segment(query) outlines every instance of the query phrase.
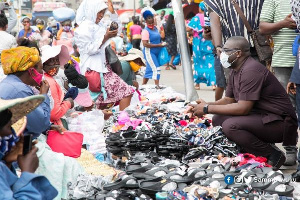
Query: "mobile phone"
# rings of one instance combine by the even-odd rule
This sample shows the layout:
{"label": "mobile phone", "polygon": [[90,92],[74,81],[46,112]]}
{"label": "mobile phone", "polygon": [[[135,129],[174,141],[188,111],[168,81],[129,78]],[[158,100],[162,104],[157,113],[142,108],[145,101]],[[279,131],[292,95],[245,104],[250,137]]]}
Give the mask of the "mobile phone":
{"label": "mobile phone", "polygon": [[112,22],[109,29],[111,31],[117,30],[118,28],[118,23],[116,22]]}
{"label": "mobile phone", "polygon": [[23,155],[25,155],[31,151],[32,147],[32,134],[28,134],[30,135],[26,135],[24,136],[23,151]]}

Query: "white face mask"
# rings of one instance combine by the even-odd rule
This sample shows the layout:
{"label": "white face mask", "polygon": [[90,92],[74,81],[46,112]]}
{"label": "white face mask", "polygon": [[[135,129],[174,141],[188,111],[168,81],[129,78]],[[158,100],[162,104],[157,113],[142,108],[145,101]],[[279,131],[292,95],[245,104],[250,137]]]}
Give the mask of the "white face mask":
{"label": "white face mask", "polygon": [[224,68],[228,68],[232,66],[231,65],[239,58],[237,58],[231,63],[229,63],[229,57],[235,53],[237,52],[231,53],[233,54],[228,55],[224,52],[222,52],[220,56],[220,61],[222,65]]}

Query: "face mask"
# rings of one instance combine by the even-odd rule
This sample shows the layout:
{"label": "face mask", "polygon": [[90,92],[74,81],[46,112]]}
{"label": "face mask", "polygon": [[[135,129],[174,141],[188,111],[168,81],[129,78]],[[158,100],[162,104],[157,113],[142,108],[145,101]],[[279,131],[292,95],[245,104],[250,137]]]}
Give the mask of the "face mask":
{"label": "face mask", "polygon": [[71,28],[70,26],[63,26],[63,29],[65,32],[69,32]]}
{"label": "face mask", "polygon": [[57,67],[53,68],[46,73],[51,76],[55,76],[57,74],[58,70],[58,68]]}
{"label": "face mask", "polygon": [[42,29],[43,31],[44,25],[37,25],[37,28],[41,31]]}
{"label": "face mask", "polygon": [[29,74],[34,81],[39,85],[37,86],[40,86],[43,78],[43,74],[39,73],[36,69],[32,68],[31,68],[28,70]]}
{"label": "face mask", "polygon": [[132,72],[137,72],[141,67],[141,66],[132,61],[128,62],[130,63],[131,69],[134,71]]}
{"label": "face mask", "polygon": [[229,57],[235,53],[237,52],[231,53],[233,54],[228,55],[224,52],[222,52],[220,56],[220,61],[222,65],[224,68],[228,68],[232,66],[231,65],[239,58],[237,58],[231,63],[229,63]]}
{"label": "face mask", "polygon": [[154,29],[155,26],[153,25],[147,25],[148,28],[153,29]]}

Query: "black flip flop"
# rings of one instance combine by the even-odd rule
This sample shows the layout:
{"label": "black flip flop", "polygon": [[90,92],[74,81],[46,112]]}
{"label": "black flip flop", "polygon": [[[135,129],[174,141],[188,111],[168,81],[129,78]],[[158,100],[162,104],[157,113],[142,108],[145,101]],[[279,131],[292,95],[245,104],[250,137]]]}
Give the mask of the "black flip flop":
{"label": "black flip flop", "polygon": [[[294,190],[294,187],[280,182],[276,182],[272,184],[269,187],[264,190],[264,191],[269,193],[272,194],[278,194],[280,196],[288,196],[292,194]],[[278,190],[280,186],[281,186],[285,187],[285,191],[278,191]],[[277,187],[277,192],[276,190]]]}
{"label": "black flip flop", "polygon": [[143,173],[133,173],[132,176],[138,179],[154,179],[160,177],[162,177],[169,173],[169,170],[167,168],[163,167],[155,167]]}
{"label": "black flip flop", "polygon": [[156,194],[157,192],[166,191],[173,191],[177,189],[178,188],[178,184],[175,182],[170,180],[159,178],[157,178],[157,179],[141,181],[139,184],[139,189],[140,187],[141,191],[147,194]]}
{"label": "black flip flop", "polygon": [[144,167],[143,164],[144,163],[139,163],[141,164],[129,164],[127,165],[125,170],[127,174],[131,174],[136,172],[140,172],[142,173],[147,171],[154,167],[155,166],[151,163],[145,163]]}
{"label": "black flip flop", "polygon": [[103,187],[103,189],[109,191],[113,190],[117,190],[121,188],[129,188],[133,189],[138,188],[138,184],[135,178],[131,176],[124,175],[124,176],[118,179],[114,182],[113,183],[105,184]]}

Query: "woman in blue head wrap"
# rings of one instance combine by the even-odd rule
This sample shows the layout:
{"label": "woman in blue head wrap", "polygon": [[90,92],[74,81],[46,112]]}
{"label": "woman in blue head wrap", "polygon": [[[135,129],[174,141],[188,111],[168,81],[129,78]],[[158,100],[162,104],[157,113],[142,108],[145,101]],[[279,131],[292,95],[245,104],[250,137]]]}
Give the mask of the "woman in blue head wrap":
{"label": "woman in blue head wrap", "polygon": [[216,80],[214,68],[214,59],[213,50],[214,46],[210,40],[204,40],[203,35],[204,27],[210,26],[209,17],[205,5],[202,1],[199,5],[199,12],[196,16],[192,18],[188,25],[188,29],[193,31],[193,49],[194,71],[194,80],[196,84],[195,87],[198,90],[200,90],[200,83],[204,83],[208,86],[215,86]]}
{"label": "woman in blue head wrap", "polygon": [[143,81],[143,85],[147,84],[148,80],[150,79],[154,79],[155,85],[159,88],[160,88],[159,83],[161,69],[160,71],[159,56],[159,55],[161,48],[162,47],[166,45],[162,43],[161,42],[161,37],[159,32],[157,28],[155,27],[154,22],[154,16],[152,12],[148,10],[146,10],[143,14],[143,16],[147,24],[142,33],[142,40],[144,48],[143,51],[146,61],[146,70]]}

